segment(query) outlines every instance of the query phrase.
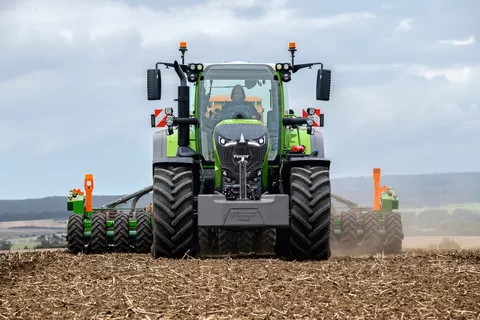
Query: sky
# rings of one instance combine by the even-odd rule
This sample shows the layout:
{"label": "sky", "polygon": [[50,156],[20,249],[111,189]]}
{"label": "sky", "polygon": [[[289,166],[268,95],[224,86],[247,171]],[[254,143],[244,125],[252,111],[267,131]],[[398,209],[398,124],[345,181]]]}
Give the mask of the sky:
{"label": "sky", "polygon": [[94,194],[124,194],[133,192],[151,184],[152,136],[155,130],[150,127],[150,115],[155,108],[178,107],[174,100],[178,81],[173,69],[162,69],[163,96],[161,101],[148,101],[146,97],[146,70],[154,67],[156,62],[180,60],[179,41],[187,41],[186,62],[211,62],[237,61],[268,62],[289,61],[288,42],[297,42],[297,63],[321,62],[332,71],[332,89],[330,102],[315,101],[316,69],[305,69],[295,74],[289,85],[290,106],[297,112],[308,107],[320,108],[325,115],[324,137],[327,158],[332,161],[331,177],[371,176],[373,167],[381,167],[383,175],[480,171],[480,23],[474,12],[480,12],[480,4],[477,0],[359,1],[214,0],[160,1],[132,0],[51,0],[1,0],[0,6],[0,199],[17,199],[67,195],[70,188],[83,188],[84,173],[93,173],[95,178]]}

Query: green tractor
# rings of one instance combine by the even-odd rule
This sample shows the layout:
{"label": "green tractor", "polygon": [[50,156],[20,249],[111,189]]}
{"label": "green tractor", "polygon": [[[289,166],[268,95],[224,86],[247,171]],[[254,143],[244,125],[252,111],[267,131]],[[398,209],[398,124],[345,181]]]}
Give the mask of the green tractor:
{"label": "green tractor", "polygon": [[[154,133],[152,170],[153,176],[153,225],[152,256],[181,258],[188,254],[194,256],[201,254],[273,253],[297,259],[328,259],[330,255],[330,161],[325,158],[322,133],[313,127],[316,109],[309,108],[307,117],[298,117],[288,108],[287,85],[297,71],[317,65],[321,66],[317,72],[316,99],[326,101],[330,100],[331,71],[324,69],[322,63],[294,64],[295,43],[290,43],[291,63],[286,62],[269,64],[236,62],[208,64],[183,62],[187,44],[181,42],[182,63],[157,62],[156,68],[147,71],[148,100],[161,100],[161,72],[158,65],[174,68],[180,80],[178,91],[178,115],[173,115],[173,108],[166,108],[166,129]],[[219,111],[210,112],[210,96],[229,96]],[[261,97],[263,115],[246,99],[248,95]],[[187,83],[193,83],[192,93]],[[320,118],[320,126],[323,126],[323,114]]]}
{"label": "green tractor", "polygon": [[[93,209],[81,194],[68,198],[69,209],[73,211],[67,229],[70,252],[103,252],[109,250],[120,252],[150,252],[153,257],[181,258],[187,256],[250,253],[268,253],[299,260],[326,260],[331,256],[330,241],[331,199],[330,180],[330,160],[326,159],[322,132],[315,127],[323,127],[324,117],[317,109],[307,108],[305,117],[296,116],[289,106],[287,95],[287,84],[297,71],[319,65],[316,78],[316,100],[330,101],[331,71],[323,68],[322,62],[295,64],[296,43],[289,44],[291,62],[271,63],[250,63],[240,62],[205,64],[184,62],[186,43],[180,43],[181,62],[157,62],[155,69],[147,70],[147,100],[160,100],[162,93],[161,65],[174,69],[180,80],[178,91],[178,114],[174,115],[173,108],[164,108],[163,129],[156,131],[153,136],[152,186],[131,195],[126,196],[100,209]],[[153,192],[152,211],[143,210],[132,205],[128,212],[121,212],[115,207],[133,198],[135,202],[149,191]],[[257,97],[261,104],[254,106],[248,97]],[[152,127],[158,127],[152,114]]]}
{"label": "green tractor", "polygon": [[349,209],[338,214],[332,214],[331,219],[331,239],[332,247],[336,249],[341,249],[342,252],[350,252],[375,254],[376,253],[396,254],[401,252],[404,237],[401,213],[396,211],[399,207],[399,199],[392,187],[380,186],[380,168],[373,168],[374,188],[374,204],[372,208],[368,208],[362,207],[355,203],[337,195],[331,194],[333,199],[348,206]]}

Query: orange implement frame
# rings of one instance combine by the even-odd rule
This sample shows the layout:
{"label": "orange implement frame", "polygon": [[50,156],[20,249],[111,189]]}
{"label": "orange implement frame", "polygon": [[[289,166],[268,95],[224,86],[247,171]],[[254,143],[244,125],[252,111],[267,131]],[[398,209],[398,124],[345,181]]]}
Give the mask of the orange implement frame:
{"label": "orange implement frame", "polygon": [[373,169],[374,189],[374,203],[373,210],[377,211],[381,209],[380,205],[380,201],[381,193],[382,193],[388,190],[387,186],[380,186],[381,170],[380,168],[375,168]]}
{"label": "orange implement frame", "polygon": [[84,186],[86,195],[85,196],[85,212],[91,212],[93,211],[92,206],[92,195],[94,187],[94,183],[93,174],[87,174],[85,175]]}

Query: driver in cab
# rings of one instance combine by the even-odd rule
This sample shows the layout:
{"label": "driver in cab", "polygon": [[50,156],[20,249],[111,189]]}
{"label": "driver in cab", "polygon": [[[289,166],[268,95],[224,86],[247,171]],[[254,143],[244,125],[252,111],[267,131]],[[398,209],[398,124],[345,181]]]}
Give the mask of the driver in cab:
{"label": "driver in cab", "polygon": [[231,94],[231,102],[226,102],[222,108],[220,115],[221,119],[235,118],[239,119],[244,118],[249,119],[255,119],[260,120],[261,116],[255,107],[252,102],[245,101],[246,95],[242,86],[241,85],[237,85],[233,87]]}

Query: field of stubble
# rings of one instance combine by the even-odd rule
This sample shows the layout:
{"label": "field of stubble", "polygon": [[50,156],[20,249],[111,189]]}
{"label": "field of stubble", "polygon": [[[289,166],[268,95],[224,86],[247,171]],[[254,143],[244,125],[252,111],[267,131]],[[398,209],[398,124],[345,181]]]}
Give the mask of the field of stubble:
{"label": "field of stubble", "polygon": [[273,319],[480,319],[480,250],[430,251],[419,249],[408,249],[404,254],[389,256],[334,257],[326,262],[291,262],[266,257],[253,259],[224,257],[215,259],[153,260],[149,255],[119,254],[72,256],[63,251],[0,254],[0,318],[9,319]]}

